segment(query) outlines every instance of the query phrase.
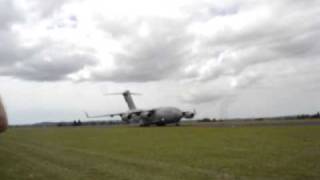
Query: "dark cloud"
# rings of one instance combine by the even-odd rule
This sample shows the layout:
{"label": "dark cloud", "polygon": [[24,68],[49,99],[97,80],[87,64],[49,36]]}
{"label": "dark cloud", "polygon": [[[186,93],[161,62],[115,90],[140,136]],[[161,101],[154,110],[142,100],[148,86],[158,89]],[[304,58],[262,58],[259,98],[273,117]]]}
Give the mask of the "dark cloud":
{"label": "dark cloud", "polygon": [[[268,72],[260,69],[261,73],[255,78],[245,76],[244,74],[262,64],[266,66],[281,62],[288,61],[298,66],[304,61],[318,61],[320,45],[319,43],[320,35],[319,19],[315,18],[320,13],[319,2],[313,1],[306,3],[291,3],[286,1],[284,2],[274,2],[267,5],[269,13],[260,19],[258,18],[250,24],[241,28],[233,28],[232,26],[224,25],[221,30],[210,36],[200,37],[200,57],[206,62],[219,62],[212,66],[208,65],[208,63],[200,64],[195,59],[194,64],[199,68],[194,68],[191,72],[192,78],[206,82],[209,81],[214,81],[220,78],[227,76],[235,77],[243,80],[240,82],[251,82],[248,84],[255,84],[269,74],[272,70]],[[257,7],[253,6],[249,8],[239,8],[238,14],[232,15],[234,17],[240,16],[245,11],[253,10],[260,7],[258,2]],[[199,70],[202,66],[207,66],[205,74]],[[211,18],[207,20],[209,24],[211,19],[214,22],[216,17]],[[310,63],[310,69],[314,68]],[[282,66],[284,71],[287,67]],[[235,23],[242,23],[235,21]]]}
{"label": "dark cloud", "polygon": [[[137,29],[133,29],[130,34],[119,34],[116,36],[125,36],[124,38],[129,39],[129,43],[124,48],[126,52],[114,54],[114,57],[116,66],[115,70],[109,72],[95,73],[93,75],[93,80],[100,80],[122,82],[134,82],[153,81],[176,77],[180,74],[187,61],[190,54],[190,41],[192,41],[192,37],[187,34],[185,29],[185,25],[178,21],[163,19],[152,19],[149,21],[142,22],[145,24],[140,24],[140,28],[143,25],[147,26],[147,37],[141,37]],[[123,32],[122,28],[120,28],[119,32]]]}
{"label": "dark cloud", "polygon": [[23,21],[22,14],[15,5],[13,1],[5,0],[0,0],[0,63],[1,69],[5,69],[4,68],[13,64],[18,61],[22,60],[23,58],[27,58],[38,48],[29,48],[23,47],[20,43],[16,33],[14,33],[11,29],[12,25],[16,24],[15,23]]}
{"label": "dark cloud", "polygon": [[[12,51],[7,52],[6,58],[12,58],[5,64],[0,68],[0,75],[13,77],[26,80],[41,81],[56,81],[64,79],[70,74],[74,73],[82,69],[87,66],[95,65],[97,61],[95,57],[90,55],[86,53],[77,52],[73,50],[69,47],[57,47],[52,43],[47,42],[44,46],[43,44],[32,48],[26,49],[21,47]],[[11,54],[18,53],[21,56],[15,56]],[[3,58],[5,54],[0,54],[1,57]]]}
{"label": "dark cloud", "polygon": [[118,40],[124,37],[128,37],[135,36],[138,30],[138,26],[140,26],[142,22],[140,21],[142,20],[130,21],[126,18],[121,17],[108,19],[109,18],[99,17],[98,15],[99,21],[98,28],[102,29],[105,33],[109,34],[114,38],[118,39]]}
{"label": "dark cloud", "polygon": [[0,0],[0,30],[5,30],[9,28],[12,24],[23,20],[23,17],[21,13],[17,7],[15,5],[13,1],[9,0]]}
{"label": "dark cloud", "polygon": [[52,57],[52,61],[46,61],[44,57],[40,55],[35,55],[39,57],[33,57],[29,61],[16,62],[14,66],[9,67],[2,70],[0,68],[0,73],[3,75],[15,77],[21,79],[35,81],[56,81],[66,79],[69,74],[76,72],[82,69],[86,66],[93,65],[95,62],[93,57],[87,55],[75,54],[70,55],[65,55],[58,57]]}
{"label": "dark cloud", "polygon": [[[192,78],[204,81],[212,81],[224,76],[238,76],[252,66],[290,59],[297,61],[318,57],[319,41],[314,41],[319,38],[319,24],[315,18],[319,13],[319,9],[316,1],[311,1],[306,4],[285,2],[274,2],[267,5],[258,3],[256,6],[244,1],[240,2],[224,6],[218,6],[213,3],[198,7],[199,11],[191,10],[188,18],[171,20],[156,19],[138,20],[134,22],[123,19],[104,22],[103,29],[119,40],[124,39],[126,45],[124,47],[125,52],[114,55],[116,67],[114,71],[99,73],[94,73],[93,79],[98,80],[128,82],[156,81],[165,79],[184,78]],[[230,26],[220,27],[224,29],[210,36],[203,37],[196,34],[189,34],[185,31],[189,26],[197,22],[208,23],[218,18],[227,21],[231,18],[241,16],[245,17],[243,14],[262,7],[261,11],[265,11],[264,6],[268,7],[266,15],[258,15],[256,21],[253,17],[249,24],[240,29]],[[144,21],[151,29],[149,38],[141,38],[137,35],[138,29]],[[194,65],[194,69],[184,74],[183,69],[190,65]],[[193,52],[191,48],[194,44],[198,44],[198,52]],[[211,66],[207,63],[211,61],[222,61]],[[201,70],[204,66],[209,66],[204,74]],[[243,18],[238,20],[247,21]],[[234,23],[241,23],[234,20]]]}
{"label": "dark cloud", "polygon": [[20,45],[18,40],[15,35],[15,34],[9,31],[0,31],[0,65],[3,66],[10,65],[14,63],[16,61],[22,60],[23,58],[27,58],[38,48],[25,48]]}
{"label": "dark cloud", "polygon": [[238,57],[237,63],[231,63],[230,67],[234,67],[240,71],[244,69],[248,66],[255,65],[258,63],[266,63],[270,61],[276,61],[290,59],[304,60],[307,58],[314,58],[319,55],[318,50],[320,46],[318,39],[320,39],[320,22],[316,17],[320,12],[319,3],[315,1],[311,1],[305,4],[303,3],[291,3],[285,0],[285,3],[274,3],[269,7],[272,13],[269,17],[265,18],[260,22],[255,22],[255,25],[240,31],[236,30],[228,29],[223,33],[217,35],[208,41],[209,44],[204,44],[207,46],[221,46],[234,51],[242,51],[243,56]]}
{"label": "dark cloud", "polygon": [[19,41],[13,36],[11,32],[2,32],[0,35],[0,40],[2,40],[0,46],[0,76],[8,76],[20,79],[30,80],[37,81],[55,81],[65,79],[69,74],[74,73],[82,69],[87,66],[94,65],[97,61],[95,57],[86,53],[80,53],[73,50],[69,47],[64,48],[60,47],[58,48],[48,42],[45,44],[38,45],[30,47],[26,47],[19,45]]}
{"label": "dark cloud", "polygon": [[[250,1],[241,1],[225,5],[220,3],[197,3],[182,10],[187,16],[177,18],[149,17],[138,17],[130,18],[130,14],[116,18],[97,15],[97,28],[104,31],[111,39],[121,45],[122,51],[112,53],[115,67],[111,69],[92,68],[90,81],[137,82],[171,80],[193,80],[193,82],[206,83],[228,77],[238,81],[237,88],[247,88],[263,80],[271,72],[272,68],[267,72],[262,69],[256,70],[261,64],[268,66],[281,61],[291,61],[295,64],[299,65],[301,61],[318,61],[319,57],[320,21],[316,18],[320,11],[319,2],[311,0],[307,2],[273,1],[269,3],[260,2],[254,4]],[[14,32],[9,27],[25,16],[16,10],[14,4],[9,1],[0,1],[9,8],[0,12],[0,42],[1,74],[31,80],[55,80],[64,79],[67,75],[77,72],[87,66],[94,66],[96,61],[93,53],[80,50],[81,54],[69,47],[60,49],[52,47],[52,43],[59,47],[58,42],[43,43],[30,47],[24,47]],[[42,18],[50,19],[51,15],[59,12],[65,4],[71,2],[62,0],[56,1],[45,1],[32,0],[31,9]],[[54,25],[64,27],[77,27],[77,23],[82,20],[76,14],[69,14],[66,23],[58,18],[59,23],[53,22]],[[210,35],[205,35],[195,32],[190,32],[190,27],[195,27],[203,31],[207,30]],[[248,72],[252,72],[258,76],[247,76]],[[194,67],[190,71],[185,70],[190,67]],[[200,24],[204,24],[203,29]],[[43,53],[49,51],[53,53]],[[50,61],[45,60],[49,57]]]}
{"label": "dark cloud", "polygon": [[38,14],[40,17],[41,18],[47,18],[51,16],[55,13],[57,12],[66,4],[73,1],[74,0],[48,0],[44,1],[40,0],[31,0],[27,2],[31,5],[30,7],[33,12]]}
{"label": "dark cloud", "polygon": [[[95,57],[85,53],[70,52],[70,48],[65,49],[61,48],[47,47],[43,45],[42,46],[28,47],[28,48],[20,46],[17,43],[14,39],[8,39],[2,42],[4,47],[0,46],[0,66],[0,75],[4,76],[8,76],[20,79],[30,80],[37,81],[55,81],[65,79],[69,74],[74,73],[82,69],[87,66],[94,65],[97,61]],[[0,35],[0,39],[6,39],[4,37]]]}
{"label": "dark cloud", "polygon": [[[24,11],[18,11],[13,1],[0,0],[0,5],[0,76],[7,76],[25,80],[40,81],[56,81],[66,79],[68,75],[76,72],[87,66],[94,65],[97,60],[94,56],[82,49],[64,45],[59,42],[55,42],[49,39],[40,39],[39,43],[30,46],[25,46],[23,41],[19,38],[19,34],[10,28],[12,25],[18,23],[23,23],[23,18],[21,17],[27,18],[27,14],[22,14]],[[52,3],[48,2],[44,3],[39,1],[32,1],[37,5],[46,7],[52,10],[45,13],[50,13],[55,9],[62,6],[65,1],[53,2]],[[46,8],[39,7],[39,10],[46,10]],[[75,17],[70,17],[70,20],[75,21]]]}

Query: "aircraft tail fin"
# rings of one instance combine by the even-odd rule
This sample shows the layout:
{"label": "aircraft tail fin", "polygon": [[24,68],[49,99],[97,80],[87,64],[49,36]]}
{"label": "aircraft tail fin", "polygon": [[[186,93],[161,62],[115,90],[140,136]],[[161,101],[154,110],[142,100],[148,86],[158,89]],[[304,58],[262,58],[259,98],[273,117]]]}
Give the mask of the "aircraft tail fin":
{"label": "aircraft tail fin", "polygon": [[129,109],[131,110],[135,110],[136,108],[136,106],[132,98],[132,95],[142,95],[139,93],[135,93],[131,92],[128,90],[124,91],[126,92],[120,93],[109,93],[104,95],[123,95],[124,98],[127,104]]}

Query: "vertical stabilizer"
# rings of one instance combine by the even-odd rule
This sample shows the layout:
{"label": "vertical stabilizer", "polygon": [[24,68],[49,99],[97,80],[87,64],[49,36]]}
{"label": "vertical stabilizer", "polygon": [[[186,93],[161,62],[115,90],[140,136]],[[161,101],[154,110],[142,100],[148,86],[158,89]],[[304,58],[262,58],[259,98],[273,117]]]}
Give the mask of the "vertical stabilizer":
{"label": "vertical stabilizer", "polygon": [[133,100],[131,95],[133,94],[131,92],[127,90],[128,91],[123,92],[123,95],[126,102],[130,110],[132,110],[136,109],[136,107]]}

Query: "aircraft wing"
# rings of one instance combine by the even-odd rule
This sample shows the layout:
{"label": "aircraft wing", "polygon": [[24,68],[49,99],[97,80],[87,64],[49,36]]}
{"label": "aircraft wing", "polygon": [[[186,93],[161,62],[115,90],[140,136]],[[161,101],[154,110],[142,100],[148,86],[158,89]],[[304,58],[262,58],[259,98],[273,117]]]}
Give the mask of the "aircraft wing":
{"label": "aircraft wing", "polygon": [[124,114],[126,113],[116,113],[110,114],[96,115],[93,116],[88,114],[89,113],[85,112],[86,117],[89,118],[96,118],[107,117],[122,116]]}
{"label": "aircraft wing", "polygon": [[130,116],[135,115],[139,116],[143,114],[143,115],[147,116],[151,116],[154,112],[156,110],[152,109],[149,109],[151,110],[133,110],[128,112],[118,113],[107,114],[99,115],[92,116],[90,115],[86,112],[85,113],[87,118],[93,118],[108,117],[121,116],[125,115]]}

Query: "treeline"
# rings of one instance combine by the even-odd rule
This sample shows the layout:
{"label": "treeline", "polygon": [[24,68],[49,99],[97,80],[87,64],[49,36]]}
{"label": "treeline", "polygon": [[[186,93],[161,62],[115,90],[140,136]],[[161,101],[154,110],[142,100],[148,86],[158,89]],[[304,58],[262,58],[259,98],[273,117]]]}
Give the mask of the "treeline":
{"label": "treeline", "polygon": [[298,119],[315,119],[320,118],[320,112],[317,112],[319,113],[309,115],[307,114],[298,115],[297,118]]}
{"label": "treeline", "polygon": [[318,112],[314,114],[303,114],[287,116],[272,117],[268,117],[250,118],[240,118],[224,119],[206,118],[204,118],[196,120],[198,122],[214,122],[228,120],[250,120],[255,121],[272,120],[292,120],[296,119],[300,120],[309,119],[320,119],[320,112]]}

